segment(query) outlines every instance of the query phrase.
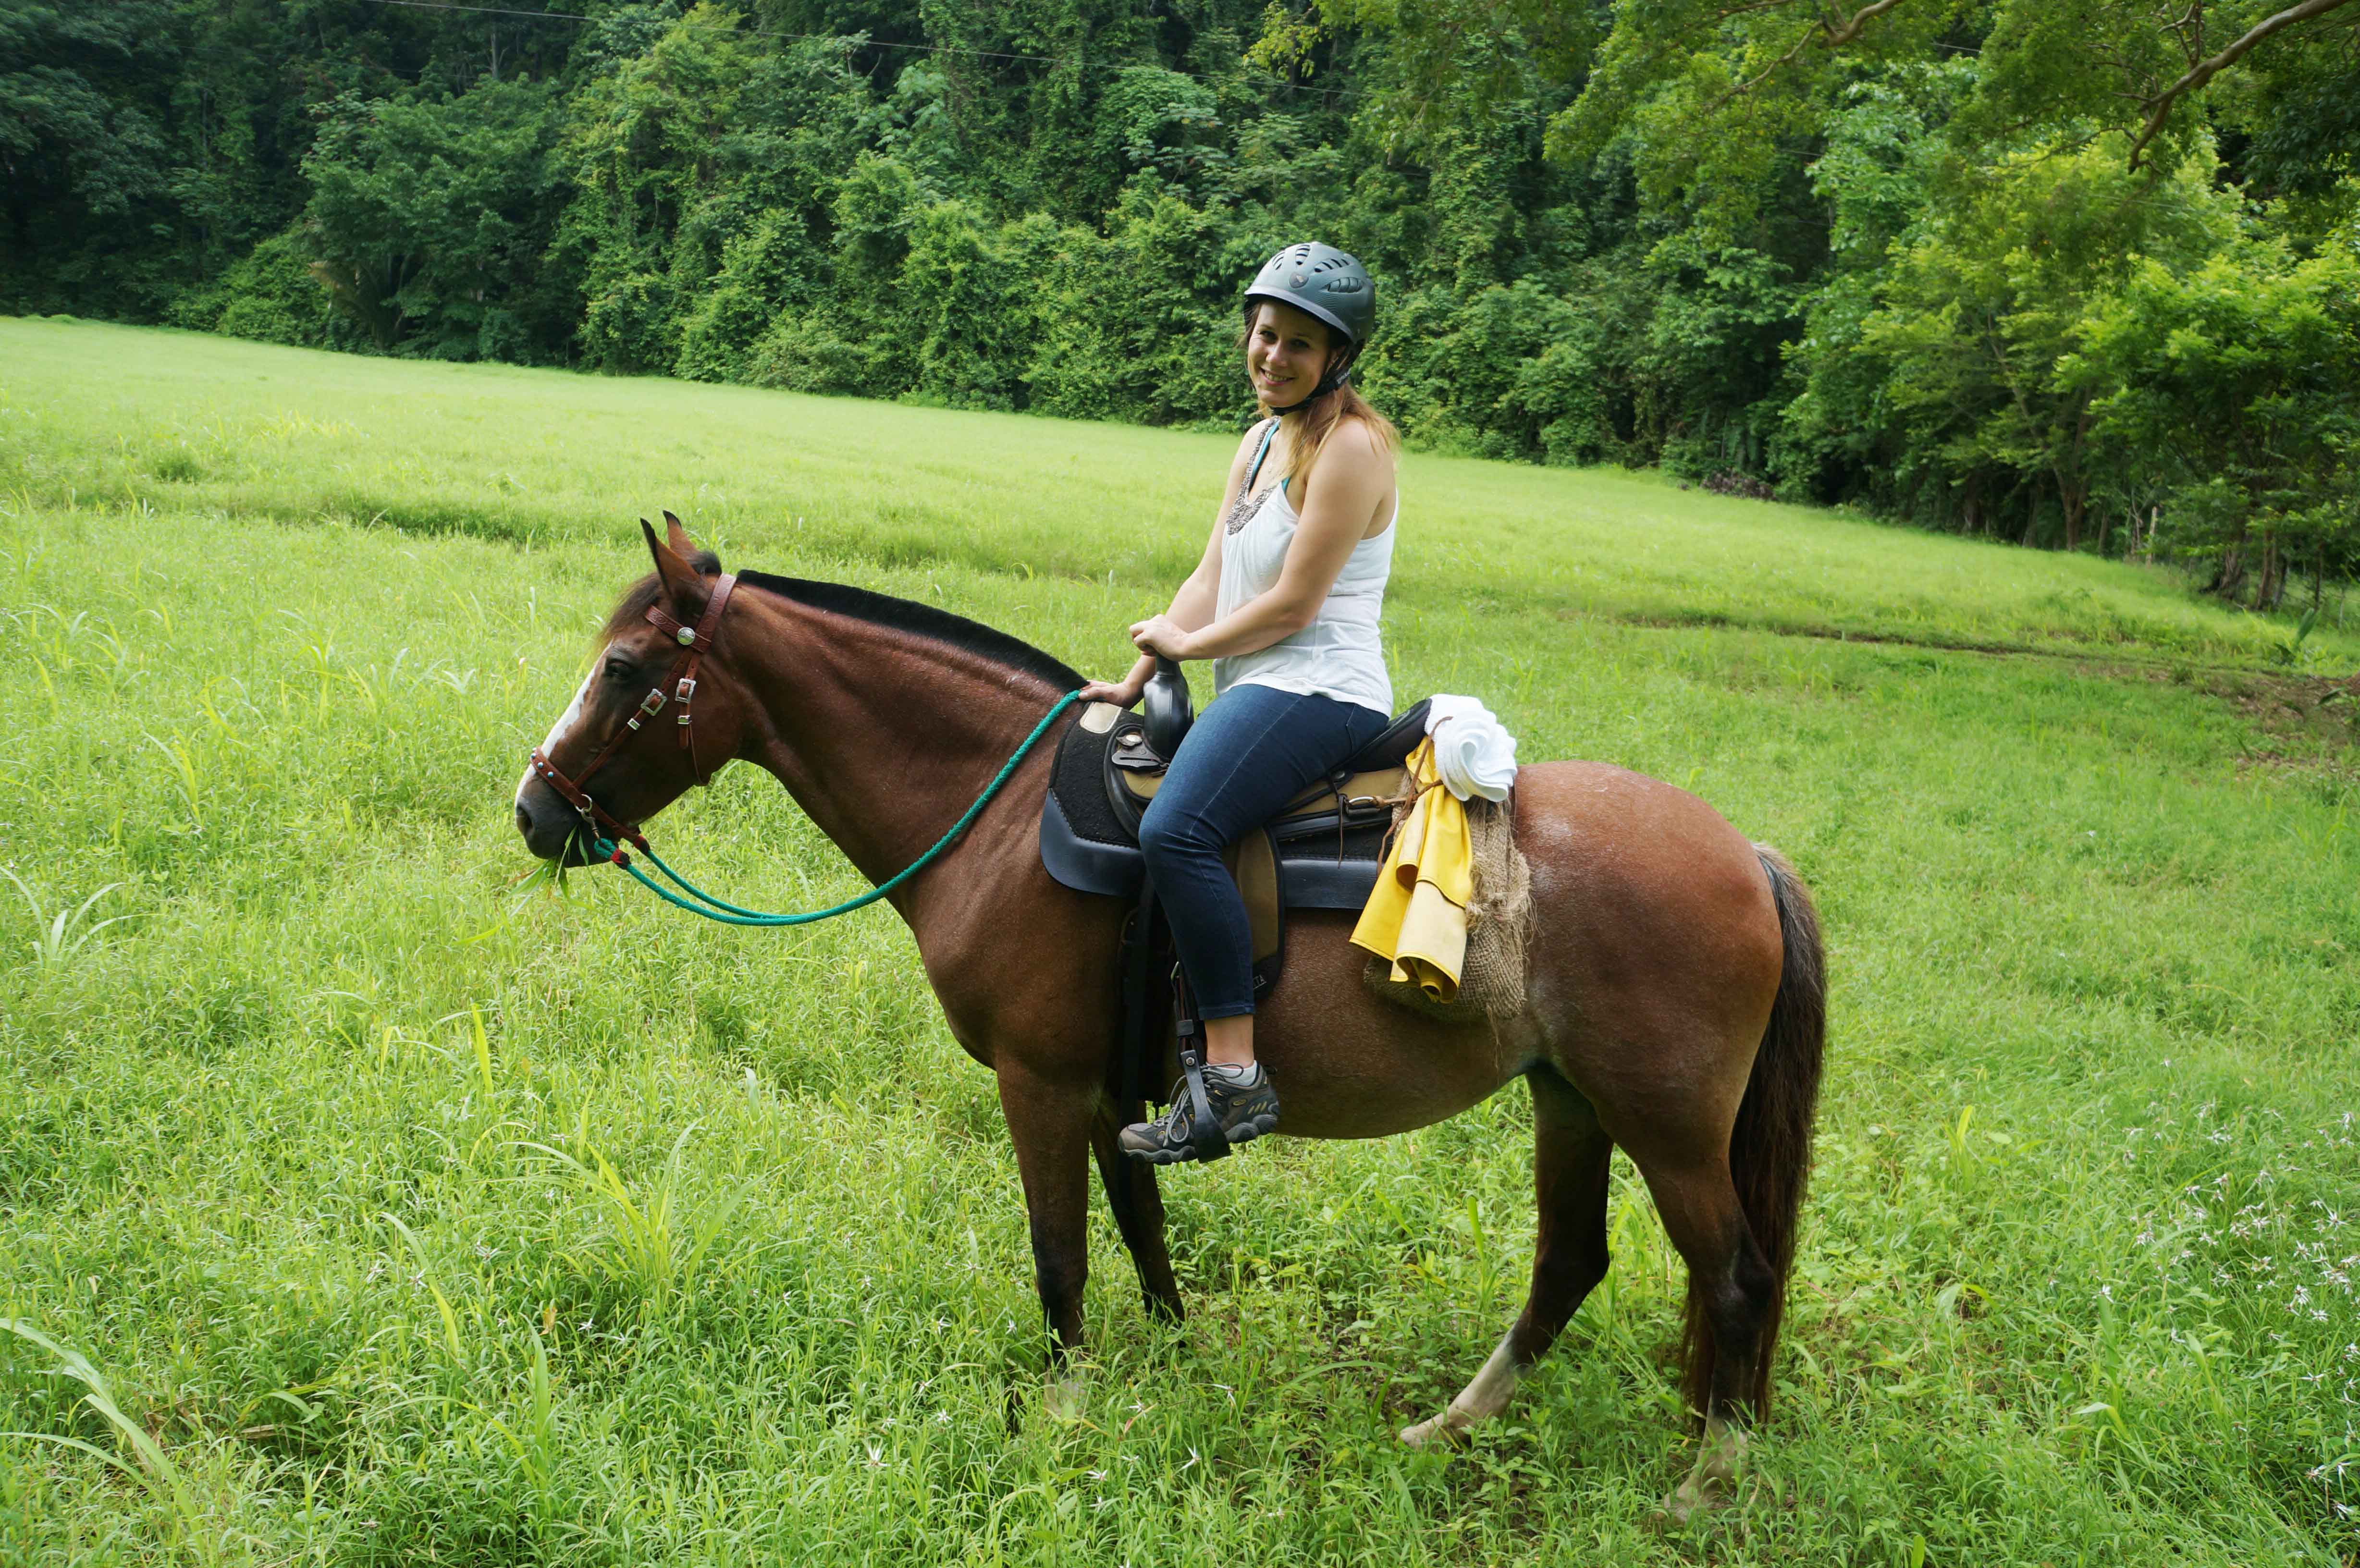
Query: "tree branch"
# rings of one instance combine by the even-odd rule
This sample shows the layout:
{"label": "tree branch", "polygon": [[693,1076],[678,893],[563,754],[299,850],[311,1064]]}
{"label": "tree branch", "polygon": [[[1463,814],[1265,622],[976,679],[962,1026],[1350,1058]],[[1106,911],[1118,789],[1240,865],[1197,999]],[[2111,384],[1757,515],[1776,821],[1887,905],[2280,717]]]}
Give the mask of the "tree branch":
{"label": "tree branch", "polygon": [[[1740,97],[1748,94],[1799,56],[1814,41],[1831,50],[1855,40],[1867,22],[1902,4],[1904,0],[1874,0],[1848,18],[1817,17],[1794,46],[1754,78],[1732,89],[1704,109],[1705,114],[1711,115]],[[1732,11],[1723,13],[1723,16],[1737,14]],[[1741,5],[1740,10],[1755,7]]]}
{"label": "tree branch", "polygon": [[2352,0],[2306,0],[2263,20],[2218,54],[2196,63],[2176,82],[2145,103],[2147,116],[2130,150],[2129,168],[2139,169],[2148,146],[2160,132],[2179,101],[2203,86],[2218,72],[2234,63],[2264,39],[2286,28],[2341,8]]}
{"label": "tree branch", "polygon": [[[1874,0],[1836,28],[1827,33],[1824,46],[1831,49],[1851,42],[1856,38],[1866,22],[1901,4],[1903,0]],[[1823,20],[1820,25],[1823,28],[1828,26]]]}

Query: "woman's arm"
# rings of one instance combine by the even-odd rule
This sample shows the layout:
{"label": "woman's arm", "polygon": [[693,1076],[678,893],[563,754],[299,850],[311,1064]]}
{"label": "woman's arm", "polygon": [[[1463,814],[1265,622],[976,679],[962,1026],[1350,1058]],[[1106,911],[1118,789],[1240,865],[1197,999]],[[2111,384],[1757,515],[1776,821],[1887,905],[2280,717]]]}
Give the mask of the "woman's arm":
{"label": "woman's arm", "polygon": [[[1193,626],[1175,614],[1153,618],[1132,628],[1133,640],[1144,652],[1185,659],[1221,658],[1259,651],[1307,626],[1316,617],[1347,560],[1359,543],[1391,480],[1391,463],[1365,425],[1354,419],[1339,424],[1325,441],[1317,462],[1318,485],[1305,506],[1276,583],[1225,617]],[[1219,529],[1207,556],[1213,563],[1213,583],[1218,585]]]}
{"label": "woman's arm", "polygon": [[[1192,631],[1205,626],[1215,617],[1226,519],[1245,480],[1247,464],[1260,440],[1261,425],[1249,429],[1233,460],[1220,506],[1214,517],[1207,542],[1196,566],[1177,589],[1165,613],[1138,626],[1160,622]],[[1126,707],[1137,702],[1155,667],[1155,653],[1144,650],[1120,682],[1090,682],[1082,690],[1085,700],[1112,702]],[[1135,643],[1138,626],[1132,627]]]}

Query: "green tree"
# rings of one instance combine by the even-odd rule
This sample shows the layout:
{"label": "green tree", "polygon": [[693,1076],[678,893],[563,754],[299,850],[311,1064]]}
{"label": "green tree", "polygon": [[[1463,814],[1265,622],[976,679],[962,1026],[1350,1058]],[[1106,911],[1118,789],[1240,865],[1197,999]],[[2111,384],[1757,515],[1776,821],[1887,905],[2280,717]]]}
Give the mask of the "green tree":
{"label": "green tree", "polygon": [[103,7],[6,0],[0,4],[0,156],[9,240],[0,259],[0,309],[104,311],[152,310],[180,258],[143,231],[169,228],[174,161],[167,121],[171,82],[181,61],[169,6],[146,0]]}
{"label": "green tree", "polygon": [[303,222],[322,279],[379,348],[456,358],[540,359],[563,354],[574,301],[561,277],[552,277],[542,262],[568,188],[556,151],[558,125],[552,89],[527,82],[489,82],[444,102],[345,101],[305,161],[311,190]]}
{"label": "green tree", "polygon": [[2322,581],[2330,560],[2347,557],[2354,544],[2350,458],[2360,430],[2360,261],[2340,245],[2298,262],[2278,244],[2250,241],[2182,271],[2149,260],[2081,323],[2081,346],[2061,364],[2059,380],[2092,398],[2098,438],[2118,463],[2161,493],[2165,548],[2212,558],[2212,590],[2267,610],[2282,602],[2291,569],[2308,561]]}
{"label": "green tree", "polygon": [[1844,449],[1870,453],[1890,479],[1889,502],[1984,532],[2011,518],[2027,544],[2039,537],[2053,506],[2058,544],[2081,549],[2097,476],[2091,450],[2099,386],[2058,372],[2078,343],[2083,317],[2146,256],[2189,266],[2230,243],[2238,216],[2235,197],[2214,190],[2206,169],[2192,163],[2160,182],[2129,171],[2119,146],[2108,141],[2073,151],[2046,150],[1962,185],[1950,203],[1924,214],[1888,245],[1889,262],[1865,295],[1848,290],[1823,303],[1795,357],[1808,389],[1787,408],[1785,451],[1795,463]]}

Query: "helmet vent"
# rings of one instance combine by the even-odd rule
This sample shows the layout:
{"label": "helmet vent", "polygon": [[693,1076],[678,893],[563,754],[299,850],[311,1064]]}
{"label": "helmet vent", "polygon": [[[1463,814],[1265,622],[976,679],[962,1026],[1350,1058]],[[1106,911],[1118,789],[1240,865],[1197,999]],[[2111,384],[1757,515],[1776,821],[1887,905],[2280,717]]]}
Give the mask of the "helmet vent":
{"label": "helmet vent", "polygon": [[1357,259],[1322,242],[1302,242],[1285,246],[1265,262],[1244,297],[1250,321],[1253,300],[1258,298],[1293,304],[1325,321],[1355,353],[1366,343],[1373,327],[1377,291],[1367,271]]}

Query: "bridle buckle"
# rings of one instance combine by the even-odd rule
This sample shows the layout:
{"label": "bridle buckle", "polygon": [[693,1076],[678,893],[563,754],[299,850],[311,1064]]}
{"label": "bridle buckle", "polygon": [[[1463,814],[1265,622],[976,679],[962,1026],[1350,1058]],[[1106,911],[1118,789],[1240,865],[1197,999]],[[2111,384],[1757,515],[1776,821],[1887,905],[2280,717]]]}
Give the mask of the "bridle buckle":
{"label": "bridle buckle", "polygon": [[613,817],[588,793],[585,784],[625,737],[676,699],[681,746],[688,750],[692,775],[700,785],[709,782],[696,766],[689,703],[697,683],[693,672],[712,646],[736,580],[733,574],[722,574],[715,583],[699,626],[679,626],[657,605],[648,609],[646,619],[668,632],[684,651],[673,667],[674,696],[668,699],[660,681],[646,693],[621,728],[613,733],[580,770],[580,782],[563,775],[542,749],[536,747],[530,757],[530,768],[570,807],[595,836],[601,833],[646,847],[636,825]]}

